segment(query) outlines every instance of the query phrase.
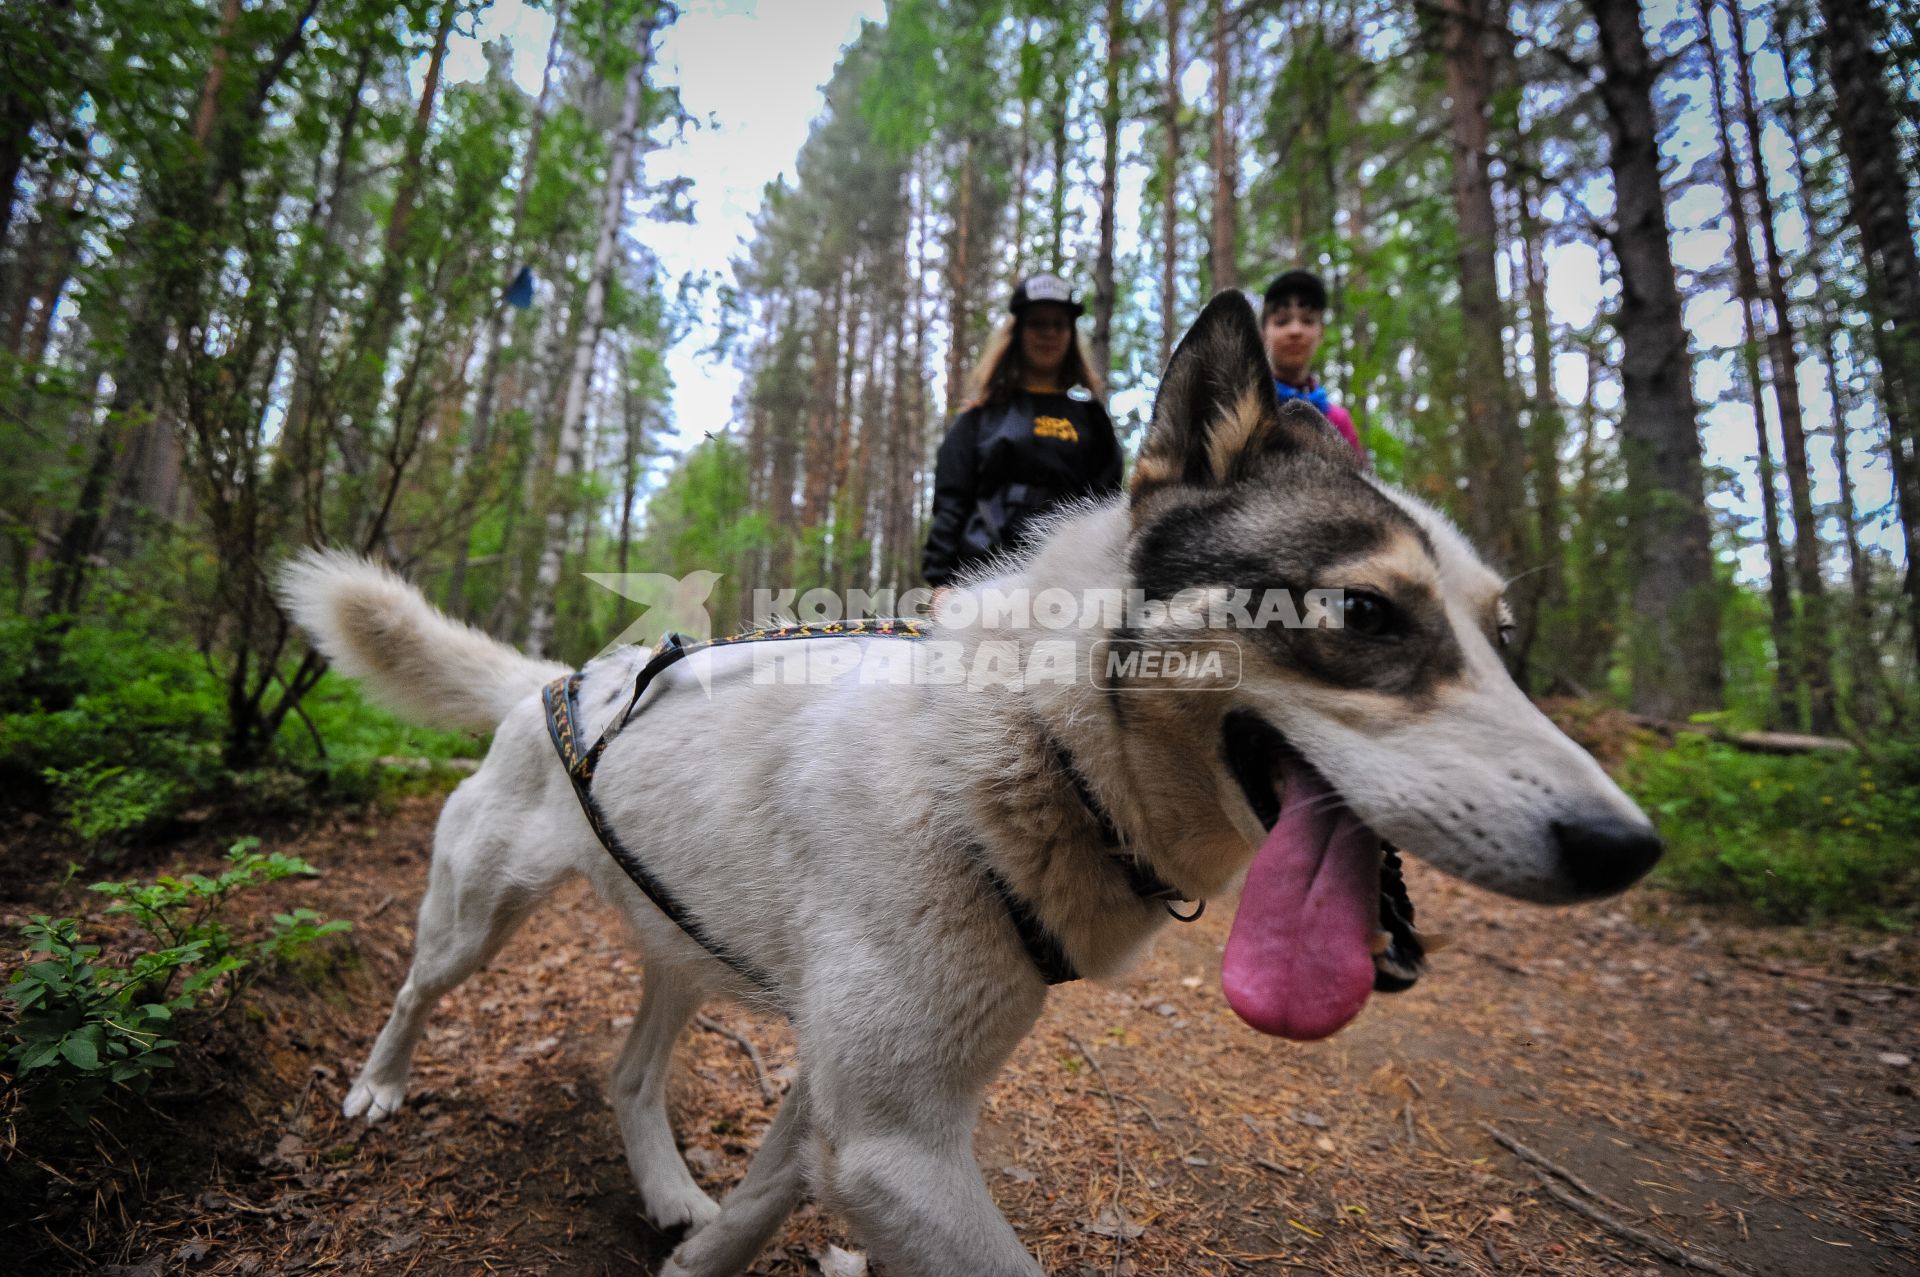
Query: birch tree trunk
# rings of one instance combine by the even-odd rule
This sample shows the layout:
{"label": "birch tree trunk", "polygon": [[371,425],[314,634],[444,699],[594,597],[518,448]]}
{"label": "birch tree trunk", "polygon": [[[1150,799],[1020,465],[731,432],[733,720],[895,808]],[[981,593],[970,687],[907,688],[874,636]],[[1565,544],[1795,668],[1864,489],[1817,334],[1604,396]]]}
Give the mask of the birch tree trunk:
{"label": "birch tree trunk", "polygon": [[[510,224],[508,274],[502,293],[510,285],[522,263],[515,262],[531,191],[536,176],[556,65],[562,46],[567,0],[557,0],[554,9],[554,26],[531,122]],[[486,323],[483,360],[467,451],[470,465],[480,462],[491,445],[491,427],[500,370],[501,348],[508,308],[503,296],[495,298]],[[471,534],[457,539],[446,595],[446,611],[461,617],[466,613],[465,586],[471,548]]]}
{"label": "birch tree trunk", "polygon": [[568,540],[568,527],[574,503],[570,489],[583,461],[583,425],[596,352],[604,321],[607,294],[625,216],[625,200],[630,181],[658,14],[656,10],[642,21],[634,37],[637,53],[625,76],[622,112],[610,154],[602,196],[598,234],[557,433],[549,506],[545,515],[542,550],[534,582],[528,624],[528,651],[544,657],[551,648],[556,597]]}
{"label": "birch tree trunk", "polygon": [[1629,652],[1633,709],[1650,716],[1677,719],[1720,705],[1723,686],[1719,636],[1720,592],[1715,580],[1690,360],[1666,221],[1652,97],[1655,70],[1646,48],[1638,0],[1585,0],[1597,22],[1604,77],[1598,86],[1607,124],[1616,195],[1616,224],[1611,239],[1620,267],[1622,295],[1616,326],[1624,348],[1621,369],[1624,397],[1622,444],[1629,489],[1635,500],[1630,593],[1635,625]]}

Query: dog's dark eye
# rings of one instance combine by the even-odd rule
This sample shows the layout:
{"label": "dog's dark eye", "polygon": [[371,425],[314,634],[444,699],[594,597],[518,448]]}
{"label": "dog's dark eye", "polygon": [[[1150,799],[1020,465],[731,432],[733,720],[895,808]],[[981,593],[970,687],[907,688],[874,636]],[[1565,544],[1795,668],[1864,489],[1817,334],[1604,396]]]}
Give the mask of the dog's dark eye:
{"label": "dog's dark eye", "polygon": [[1517,625],[1511,621],[1502,621],[1497,628],[1497,638],[1499,647],[1504,649],[1510,645],[1517,632]]}
{"label": "dog's dark eye", "polygon": [[1392,604],[1380,596],[1362,591],[1346,591],[1343,597],[1343,628],[1370,638],[1399,638],[1405,633],[1404,619]]}

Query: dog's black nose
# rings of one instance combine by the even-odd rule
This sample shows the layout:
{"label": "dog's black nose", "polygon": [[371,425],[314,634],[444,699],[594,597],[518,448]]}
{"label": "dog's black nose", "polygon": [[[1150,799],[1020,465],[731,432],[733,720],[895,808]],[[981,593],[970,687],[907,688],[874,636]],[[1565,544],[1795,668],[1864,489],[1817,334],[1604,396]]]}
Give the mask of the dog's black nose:
{"label": "dog's black nose", "polygon": [[1557,841],[1562,870],[1580,895],[1591,897],[1609,895],[1623,890],[1650,870],[1663,854],[1663,843],[1649,824],[1630,822],[1609,812],[1551,823],[1551,829]]}

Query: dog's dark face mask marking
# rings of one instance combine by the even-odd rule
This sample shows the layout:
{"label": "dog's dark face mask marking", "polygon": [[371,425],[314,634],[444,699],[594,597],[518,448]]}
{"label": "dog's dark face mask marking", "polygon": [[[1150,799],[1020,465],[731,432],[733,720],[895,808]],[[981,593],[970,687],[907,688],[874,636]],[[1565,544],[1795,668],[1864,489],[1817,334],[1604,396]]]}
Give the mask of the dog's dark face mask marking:
{"label": "dog's dark face mask marking", "polygon": [[[1568,818],[1631,826],[1642,842],[1653,837],[1643,815],[1511,684],[1494,651],[1506,624],[1499,582],[1444,519],[1376,483],[1328,422],[1304,402],[1280,405],[1273,395],[1251,310],[1239,294],[1221,294],[1203,312],[1169,364],[1131,488],[1128,559],[1133,585],[1160,601],[1195,592],[1342,590],[1337,625],[1237,630],[1247,674],[1240,689],[1221,695],[1217,756],[1247,804],[1229,817],[1262,831],[1222,975],[1231,1002],[1257,1028],[1294,1037],[1324,1036],[1352,1018],[1371,989],[1403,989],[1419,972],[1425,950],[1389,839],[1454,874],[1526,898],[1547,901],[1583,895],[1556,830]],[[1561,799],[1536,771],[1578,772]]]}

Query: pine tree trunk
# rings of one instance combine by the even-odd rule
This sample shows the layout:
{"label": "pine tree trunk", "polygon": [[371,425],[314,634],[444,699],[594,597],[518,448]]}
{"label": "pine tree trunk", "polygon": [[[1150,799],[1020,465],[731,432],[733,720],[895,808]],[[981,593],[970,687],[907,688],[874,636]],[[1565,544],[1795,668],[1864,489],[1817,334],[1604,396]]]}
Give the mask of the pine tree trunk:
{"label": "pine tree trunk", "polygon": [[1554,352],[1549,320],[1545,252],[1534,183],[1536,176],[1532,139],[1522,139],[1527,159],[1516,188],[1533,374],[1527,431],[1535,516],[1534,539],[1540,571],[1525,585],[1523,599],[1526,614],[1516,646],[1516,661],[1526,665],[1542,636],[1543,621],[1549,612],[1563,608],[1568,596],[1562,540],[1563,512],[1559,452],[1566,429],[1553,375]]}
{"label": "pine tree trunk", "polygon": [[833,490],[833,444],[836,421],[842,409],[839,397],[840,357],[843,350],[841,323],[846,289],[844,276],[836,278],[830,292],[823,292],[814,318],[812,362],[813,373],[808,405],[801,522],[804,527],[817,528],[826,520]]}
{"label": "pine tree trunk", "polygon": [[[1813,284],[1812,295],[1830,408],[1834,457],[1840,489],[1838,513],[1849,566],[1849,623],[1846,643],[1849,677],[1846,712],[1856,730],[1866,730],[1877,723],[1886,686],[1875,639],[1875,620],[1871,580],[1873,568],[1863,549],[1851,471],[1849,417],[1854,402],[1841,386],[1832,296],[1823,262],[1826,249],[1809,189],[1800,105],[1790,66],[1785,81],[1783,118],[1788,135],[1798,207],[1809,238],[1803,263]],[[1785,58],[1790,47],[1787,10],[1775,12],[1777,47]]]}
{"label": "pine tree trunk", "polygon": [[969,357],[971,353],[972,308],[971,301],[971,238],[974,197],[974,140],[970,136],[962,142],[961,166],[948,266],[949,304],[949,344],[946,401],[949,414],[956,413],[964,400]]}
{"label": "pine tree trunk", "polygon": [[1715,579],[1691,366],[1665,215],[1652,91],[1656,75],[1642,34],[1639,0],[1585,0],[1597,23],[1604,76],[1598,87],[1609,133],[1617,222],[1612,238],[1621,273],[1622,298],[1615,326],[1624,347],[1621,371],[1624,393],[1622,443],[1629,491],[1633,498],[1631,601],[1635,630],[1629,656],[1633,707],[1640,713],[1673,720],[1720,706],[1723,684],[1719,637],[1720,590]]}
{"label": "pine tree trunk", "polygon": [[1107,52],[1105,70],[1105,98],[1102,105],[1103,165],[1100,193],[1098,239],[1094,269],[1094,293],[1092,351],[1095,372],[1104,382],[1111,377],[1112,326],[1116,295],[1115,270],[1115,227],[1118,175],[1121,160],[1119,134],[1121,111],[1121,63],[1123,7],[1121,0],[1106,0]]}
{"label": "pine tree trunk", "polygon": [[1449,0],[1444,45],[1453,157],[1453,191],[1457,214],[1464,346],[1465,449],[1468,472],[1476,480],[1467,492],[1467,527],[1474,540],[1501,570],[1514,573],[1528,566],[1521,467],[1524,450],[1507,373],[1503,336],[1506,318],[1499,290],[1497,257],[1501,240],[1490,170],[1488,108],[1493,88],[1492,64],[1486,52],[1487,0]]}
{"label": "pine tree trunk", "polygon": [[1889,424],[1889,455],[1906,546],[1909,637],[1916,659],[1920,661],[1920,268],[1910,216],[1911,198],[1901,160],[1903,150],[1886,85],[1886,70],[1875,43],[1877,28],[1872,0],[1821,0],[1831,82],[1836,86],[1835,113],[1851,179],[1852,213],[1861,233],[1875,323],[1872,336],[1881,367],[1882,398]]}
{"label": "pine tree trunk", "polygon": [[1728,6],[1743,125],[1748,139],[1753,171],[1753,190],[1766,263],[1765,286],[1773,320],[1767,337],[1782,434],[1784,464],[1794,527],[1794,576],[1802,599],[1796,641],[1802,663],[1801,681],[1806,689],[1809,731],[1817,735],[1833,735],[1837,727],[1829,612],[1821,566],[1824,555],[1818,514],[1813,504],[1803,409],[1798,384],[1799,343],[1787,293],[1784,261],[1778,242],[1776,216],[1762,141],[1763,133],[1754,93],[1751,59],[1743,38],[1744,20],[1736,3]]}
{"label": "pine tree trunk", "polygon": [[636,55],[626,74],[621,118],[613,140],[602,196],[598,234],[556,438],[555,456],[539,564],[534,580],[528,626],[528,651],[544,657],[552,647],[554,611],[568,539],[568,527],[574,504],[571,489],[584,460],[585,412],[625,210],[657,20],[657,9],[641,21],[635,35]]}
{"label": "pine tree trunk", "polygon": [[1211,20],[1213,117],[1211,138],[1212,198],[1210,257],[1214,291],[1239,287],[1236,238],[1237,226],[1237,165],[1229,117],[1232,77],[1226,0],[1213,0]]}
{"label": "pine tree trunk", "polygon": [[1059,276],[1066,272],[1065,243],[1067,214],[1068,164],[1068,96],[1063,92],[1056,97],[1051,118],[1051,135],[1052,187],[1050,195],[1050,213],[1049,270]]}
{"label": "pine tree trunk", "polygon": [[1162,258],[1161,295],[1160,370],[1164,371],[1170,361],[1175,342],[1177,318],[1178,212],[1178,177],[1180,169],[1180,75],[1182,65],[1179,53],[1180,0],[1165,0],[1167,66],[1163,102],[1165,145],[1163,157]]}
{"label": "pine tree trunk", "polygon": [[[1740,305],[1744,341],[1739,352],[1748,387],[1756,436],[1763,535],[1767,557],[1770,629],[1777,656],[1771,721],[1795,731],[1802,727],[1800,711],[1804,662],[1794,623],[1794,607],[1778,504],[1775,462],[1764,406],[1765,382],[1762,373],[1762,331],[1757,315],[1763,303],[1751,243],[1751,229],[1747,193],[1733,149],[1719,52],[1711,24],[1710,0],[1695,0],[1706,45],[1717,133],[1718,161],[1729,210],[1729,232],[1735,267],[1735,289]],[[1776,364],[1772,370],[1778,392],[1780,369]]]}

